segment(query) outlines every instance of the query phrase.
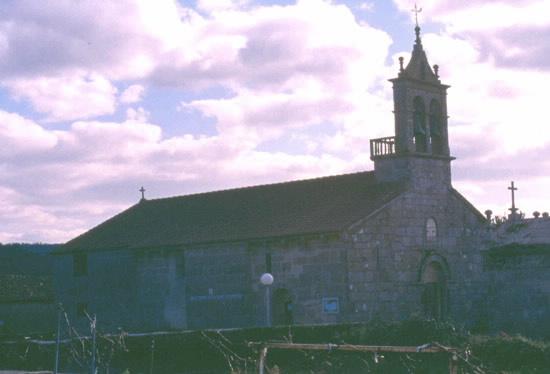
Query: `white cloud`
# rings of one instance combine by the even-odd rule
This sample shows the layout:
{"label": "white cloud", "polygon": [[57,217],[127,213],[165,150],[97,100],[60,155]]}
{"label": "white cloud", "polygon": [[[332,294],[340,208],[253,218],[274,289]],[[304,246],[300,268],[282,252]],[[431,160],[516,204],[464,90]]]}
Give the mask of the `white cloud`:
{"label": "white cloud", "polygon": [[114,113],[116,101],[115,97],[117,90],[109,81],[100,75],[94,74],[75,73],[70,75],[55,77],[45,77],[26,79],[22,78],[4,81],[4,85],[8,87],[17,98],[28,99],[36,110],[42,113],[47,113],[47,121],[64,121],[78,119],[84,119]]}
{"label": "white cloud", "polygon": [[126,117],[128,121],[132,121],[142,123],[146,123],[150,117],[150,113],[143,108],[141,107],[140,107],[136,109],[132,108],[128,108],[126,111]]}
{"label": "white cloud", "polygon": [[370,12],[374,11],[375,7],[375,5],[373,2],[369,2],[365,1],[366,2],[362,2],[359,6],[359,9],[364,10],[362,11]]}
{"label": "white cloud", "polygon": [[253,92],[244,92],[234,98],[217,100],[196,100],[187,105],[217,119],[219,130],[223,132],[230,132],[242,127],[251,131],[262,130],[265,135],[272,133],[278,134],[290,128],[303,127],[325,121],[338,120],[342,114],[353,110],[352,103],[345,98],[340,98],[330,94],[326,94],[319,91],[314,93],[305,91],[285,94],[281,93],[257,95]]}
{"label": "white cloud", "polygon": [[[0,112],[0,143],[10,145],[11,152],[0,155],[5,162],[0,170],[0,192],[5,191],[0,221],[4,230],[0,235],[0,240],[35,241],[60,241],[69,239],[137,201],[139,186],[144,185],[153,193],[160,188],[180,194],[224,187],[231,187],[304,177],[339,170],[347,165],[341,159],[328,155],[318,157],[254,151],[254,146],[235,138],[215,136],[208,137],[188,135],[164,138],[160,126],[132,121],[121,122],[80,121],[73,123],[67,131],[48,130],[36,123],[11,113]],[[23,134],[35,136],[29,140]],[[40,180],[40,188],[35,184]]]}
{"label": "white cloud", "polygon": [[[432,63],[437,62],[440,66],[440,72],[445,82],[460,82],[449,89],[449,112],[452,124],[470,125],[475,129],[483,131],[478,138],[480,142],[491,141],[490,146],[499,145],[498,149],[484,148],[484,152],[497,154],[516,152],[541,146],[550,142],[550,134],[544,130],[545,124],[543,111],[545,99],[545,88],[537,83],[543,80],[550,80],[550,72],[522,70],[498,66],[494,61],[483,61],[481,52],[475,45],[462,38],[444,34],[440,35],[428,34],[423,37],[423,42]],[[484,103],[481,108],[479,103]]]}
{"label": "white cloud", "polygon": [[83,1],[75,2],[46,0],[39,3],[31,0],[23,0],[15,2],[3,2],[0,6],[0,34],[5,41],[4,57],[0,62],[0,76],[16,78],[30,78],[35,75],[44,76],[58,76],[75,69],[94,71],[110,79],[121,79],[141,76],[149,71],[156,60],[163,52],[179,44],[181,35],[184,31],[180,17],[182,9],[175,0],[159,0],[154,2],[141,0],[99,1]]}
{"label": "white cloud", "polygon": [[[550,38],[550,18],[546,15],[550,14],[550,2],[543,0],[516,0],[487,1],[479,0],[464,2],[452,2],[441,0],[430,0],[424,7],[422,15],[426,20],[441,24],[449,35],[462,37],[480,48],[480,52],[485,59],[493,59],[497,65],[519,68],[533,68],[550,70],[550,65],[546,57],[550,51],[550,46],[547,42]],[[413,3],[406,0],[394,0],[399,9],[412,15],[409,10]]]}
{"label": "white cloud", "polygon": [[[325,122],[331,122],[342,129],[341,136],[361,133],[360,137],[374,133],[379,124],[375,119],[373,108],[364,113],[367,102],[377,102],[378,87],[385,84],[386,74],[385,61],[391,40],[388,35],[365,24],[359,23],[348,8],[323,1],[310,0],[298,2],[295,6],[257,8],[245,11],[235,11],[211,19],[203,25],[203,35],[209,37],[215,29],[214,39],[220,31],[234,43],[222,43],[225,49],[221,59],[215,54],[219,49],[217,43],[195,43],[202,46],[212,45],[212,52],[206,46],[199,58],[206,60],[209,55],[208,63],[189,63],[174,70],[159,70],[157,78],[164,75],[181,77],[181,84],[203,84],[214,76],[218,83],[225,83],[233,92],[232,97],[193,100],[181,105],[185,108],[191,108],[216,119],[218,131],[227,136],[244,138],[256,143],[279,137],[291,129],[303,128]],[[371,119],[366,126],[364,118],[359,131],[352,129],[351,123],[358,123],[358,113],[366,114]],[[384,102],[390,100],[384,87]],[[337,146],[334,141],[329,147],[334,151]],[[325,28],[329,22],[333,27]],[[387,105],[384,109],[391,113]],[[306,146],[313,149],[312,143]]]}
{"label": "white cloud", "polygon": [[[37,111],[47,114],[50,121],[62,121],[92,118],[100,115],[111,114],[115,108],[115,89],[111,81],[127,80],[146,76],[163,57],[164,52],[180,47],[185,31],[180,17],[182,9],[175,0],[143,1],[139,0],[62,2],[56,1],[43,1],[39,3],[28,0],[13,2],[3,2],[0,7],[0,82],[19,98],[30,101]],[[133,97],[129,91],[123,100],[137,100],[137,88],[133,88]]]}
{"label": "white cloud", "polygon": [[[170,0],[155,2],[125,0],[117,4],[106,3],[99,14],[96,6],[86,2],[80,4],[50,3],[44,12],[32,2],[20,2],[4,6],[11,19],[0,20],[0,34],[8,46],[0,67],[0,79],[18,97],[30,101],[36,110],[47,114],[50,121],[88,119],[115,111],[115,88],[111,82],[139,78],[158,84],[199,89],[218,84],[236,92],[245,89],[271,94],[295,90],[311,80],[321,89],[334,92],[349,90],[350,86],[361,89],[379,79],[390,40],[386,33],[357,22],[348,7],[321,0],[301,0],[296,5],[241,8],[242,1],[217,2],[203,1],[198,5],[212,10],[222,8],[226,10],[205,17]],[[143,86],[134,83],[119,97],[122,104],[137,102],[143,93]],[[10,61],[20,61],[17,65],[10,65]],[[370,45],[367,52],[363,45]]]}
{"label": "white cloud", "polygon": [[210,13],[220,11],[224,11],[237,9],[242,7],[250,2],[249,0],[197,0],[197,9]]}
{"label": "white cloud", "polygon": [[142,87],[144,86],[138,84],[134,84],[125,89],[121,95],[120,96],[120,102],[126,104],[130,104],[135,103],[141,101],[145,92],[145,87]]}
{"label": "white cloud", "polygon": [[[186,24],[188,38],[180,48],[171,52],[157,68],[151,77],[155,82],[175,86],[200,88],[212,84],[222,84],[236,90],[244,87],[257,90],[286,90],[299,83],[301,79],[311,77],[333,85],[347,85],[353,82],[347,75],[351,67],[358,67],[361,63],[363,75],[357,79],[363,84],[362,78],[372,80],[379,68],[383,66],[387,49],[391,41],[387,34],[366,25],[360,25],[355,19],[352,12],[346,7],[319,0],[306,0],[291,6],[256,7],[248,10],[238,10],[220,13],[210,18],[193,17]],[[370,51],[365,51],[363,45],[371,45]],[[329,30],[325,24],[333,25]]]}
{"label": "white cloud", "polygon": [[0,136],[2,147],[0,147],[0,158],[5,159],[19,157],[24,154],[31,153],[35,153],[53,148],[57,143],[57,138],[55,134],[47,131],[35,123],[15,113],[10,113],[0,110]]}
{"label": "white cloud", "polygon": [[[444,0],[428,0],[422,4],[423,8],[422,15],[433,21],[440,22],[455,33],[466,30],[491,30],[522,26],[541,26],[550,24],[550,20],[547,16],[550,12],[550,2],[543,0],[503,0],[490,2],[483,0],[460,2],[452,2]],[[412,2],[407,0],[394,0],[400,9],[407,12],[412,8]]]}

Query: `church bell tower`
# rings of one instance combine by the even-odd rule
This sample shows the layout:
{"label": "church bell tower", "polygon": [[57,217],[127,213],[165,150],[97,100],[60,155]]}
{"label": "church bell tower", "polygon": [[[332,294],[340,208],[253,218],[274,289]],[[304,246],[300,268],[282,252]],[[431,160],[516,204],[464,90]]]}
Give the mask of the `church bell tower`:
{"label": "church bell tower", "polygon": [[430,68],[420,37],[420,28],[417,24],[415,28],[416,38],[411,58],[406,67],[403,67],[403,57],[399,58],[400,68],[397,78],[390,79],[393,85],[394,113],[395,117],[395,136],[370,140],[371,159],[375,162],[375,175],[379,181],[393,181],[400,180],[409,182],[413,187],[428,188],[449,187],[451,183],[450,168],[450,163],[454,158],[450,156],[448,137],[448,130],[446,96],[449,86],[441,83],[437,64]]}

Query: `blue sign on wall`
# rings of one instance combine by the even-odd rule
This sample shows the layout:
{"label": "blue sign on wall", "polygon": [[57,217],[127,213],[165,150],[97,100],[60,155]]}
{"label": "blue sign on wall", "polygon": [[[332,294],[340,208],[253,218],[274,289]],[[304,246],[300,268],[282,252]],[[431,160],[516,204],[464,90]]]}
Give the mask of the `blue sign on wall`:
{"label": "blue sign on wall", "polygon": [[322,299],[323,308],[323,312],[326,313],[334,314],[339,313],[339,298],[335,297],[326,297]]}
{"label": "blue sign on wall", "polygon": [[243,295],[241,294],[226,294],[224,295],[200,295],[192,296],[190,297],[190,301],[220,301],[235,300],[239,300],[243,299]]}

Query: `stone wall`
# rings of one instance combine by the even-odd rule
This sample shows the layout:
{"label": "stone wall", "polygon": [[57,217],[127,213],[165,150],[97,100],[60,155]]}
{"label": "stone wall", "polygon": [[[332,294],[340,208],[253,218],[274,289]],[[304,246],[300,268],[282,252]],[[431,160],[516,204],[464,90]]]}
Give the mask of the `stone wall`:
{"label": "stone wall", "polygon": [[277,300],[277,295],[287,294],[290,302],[291,316],[292,322],[298,324],[336,323],[344,320],[348,305],[347,286],[347,243],[336,234],[312,235],[256,243],[249,245],[249,251],[251,258],[251,281],[250,286],[256,298],[253,304],[257,318],[256,322],[260,325],[265,324],[265,288],[259,284],[260,275],[269,270],[266,265],[266,255],[271,257],[271,271],[275,280],[271,288],[274,324],[284,323],[284,305],[280,305],[282,300]]}
{"label": "stone wall", "polygon": [[184,282],[182,278],[176,276],[176,266],[177,251],[156,250],[139,252],[126,250],[116,251],[90,251],[87,255],[87,272],[83,275],[74,275],[73,255],[57,255],[55,261],[55,277],[56,297],[67,312],[72,324],[84,331],[89,328],[89,320],[78,311],[85,305],[88,314],[97,316],[99,327],[106,331],[116,331],[119,327],[127,331],[146,331],[162,329],[181,328],[185,326]]}
{"label": "stone wall", "polygon": [[[90,327],[86,317],[78,315],[79,304],[85,304],[89,314],[97,316],[99,326],[106,331],[116,331],[119,327],[127,331],[143,331],[173,329],[191,329],[227,327],[261,326],[266,324],[265,289],[259,282],[260,275],[266,272],[266,253],[271,257],[271,271],[276,280],[270,290],[275,305],[281,289],[287,290],[290,301],[292,323],[333,323],[342,321],[347,307],[347,246],[338,235],[309,235],[303,237],[251,242],[225,243],[165,249],[151,249],[136,251],[102,251],[89,252],[87,258],[88,265],[87,274],[74,276],[73,255],[56,255],[56,296],[66,309],[73,324],[83,331]],[[273,323],[285,323],[280,317],[281,311],[274,305]]]}
{"label": "stone wall", "polygon": [[[188,328],[194,329],[199,328],[262,326],[267,323],[265,286],[261,285],[260,276],[270,270],[275,280],[269,291],[272,308],[272,322],[276,324],[288,322],[282,318],[283,308],[288,308],[286,317],[299,324],[316,323],[332,323],[341,321],[346,302],[347,267],[345,243],[336,235],[310,235],[308,236],[236,243],[222,243],[186,248],[185,253],[185,278],[187,298]],[[279,305],[281,292],[285,292],[285,301],[291,304]],[[327,311],[324,307],[330,302],[333,309]]]}
{"label": "stone wall", "polygon": [[195,329],[203,328],[238,327],[253,325],[255,319],[251,307],[254,297],[249,287],[250,277],[250,263],[244,243],[221,243],[189,248],[185,250],[185,279],[187,292],[188,328]]}
{"label": "stone wall", "polygon": [[516,333],[521,333],[536,337],[550,338],[550,276],[550,246],[537,253],[530,252],[528,248],[519,247],[507,253],[499,253],[498,249],[487,252],[485,256],[485,267],[488,284],[487,291],[487,298],[483,305],[487,312],[486,326],[489,331],[503,331],[511,334]]}
{"label": "stone wall", "polygon": [[[483,297],[482,261],[479,248],[485,226],[477,213],[457,194],[450,189],[428,190],[410,190],[388,204],[385,208],[367,220],[356,225],[348,234],[353,246],[349,253],[349,287],[352,313],[349,320],[364,321],[374,318],[389,320],[400,320],[424,314],[425,310],[422,300],[425,285],[422,281],[422,271],[429,262],[437,262],[444,272],[446,287],[445,314],[458,323],[474,323],[477,318],[476,301]],[[429,241],[426,235],[426,220],[433,217],[437,224],[437,239]]]}
{"label": "stone wall", "polygon": [[423,192],[431,191],[443,193],[451,187],[451,176],[450,161],[448,157],[434,158],[436,157],[409,156],[389,155],[391,156],[377,158],[375,161],[375,171],[377,180],[382,182],[405,181],[414,189]]}
{"label": "stone wall", "polygon": [[182,260],[184,253],[181,248],[152,248],[133,253],[132,260],[135,264],[136,282],[134,293],[136,309],[134,325],[138,329],[144,325],[151,330],[182,329],[187,326],[186,300],[186,280],[184,272],[181,268],[184,264]]}

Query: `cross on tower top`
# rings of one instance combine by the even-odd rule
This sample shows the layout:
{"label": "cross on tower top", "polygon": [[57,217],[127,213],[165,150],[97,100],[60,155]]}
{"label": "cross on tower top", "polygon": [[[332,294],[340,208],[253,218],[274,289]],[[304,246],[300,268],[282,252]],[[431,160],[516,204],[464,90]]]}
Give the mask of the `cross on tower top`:
{"label": "cross on tower top", "polygon": [[142,194],[141,200],[145,200],[145,191],[146,191],[144,187],[143,186],[138,190],[141,192],[141,196]]}
{"label": "cross on tower top", "polygon": [[411,11],[415,13],[415,19],[416,27],[419,27],[418,20],[418,14],[422,12],[422,8],[418,8],[416,2],[414,6],[415,7]]}
{"label": "cross on tower top", "polygon": [[516,217],[517,212],[518,210],[515,206],[515,191],[519,190],[518,189],[514,184],[514,181],[511,181],[511,184],[509,188],[507,189],[511,191],[512,203],[512,207],[508,209],[511,211],[511,216],[512,218]]}

